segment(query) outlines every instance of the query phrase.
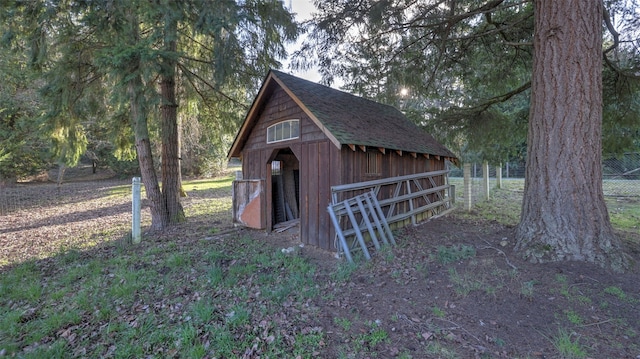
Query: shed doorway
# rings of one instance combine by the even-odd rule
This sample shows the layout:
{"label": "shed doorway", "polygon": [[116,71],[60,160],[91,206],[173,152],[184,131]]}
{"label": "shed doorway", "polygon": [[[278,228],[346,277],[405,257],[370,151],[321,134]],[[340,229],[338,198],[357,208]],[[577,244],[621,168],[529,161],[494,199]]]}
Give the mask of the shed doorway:
{"label": "shed doorway", "polygon": [[279,224],[292,222],[293,223],[298,221],[300,217],[299,205],[300,201],[299,168],[299,161],[291,149],[287,148],[278,150],[269,165],[271,176],[271,212],[272,228],[274,228]]}

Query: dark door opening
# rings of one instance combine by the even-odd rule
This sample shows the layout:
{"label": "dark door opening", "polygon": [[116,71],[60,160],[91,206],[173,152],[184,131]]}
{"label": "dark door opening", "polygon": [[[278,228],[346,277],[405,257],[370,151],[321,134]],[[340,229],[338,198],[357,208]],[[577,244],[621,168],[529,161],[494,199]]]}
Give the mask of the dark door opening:
{"label": "dark door opening", "polygon": [[299,186],[299,161],[290,149],[284,149],[279,151],[271,163],[272,193],[272,225],[280,223],[299,219],[300,215],[299,206],[300,201]]}

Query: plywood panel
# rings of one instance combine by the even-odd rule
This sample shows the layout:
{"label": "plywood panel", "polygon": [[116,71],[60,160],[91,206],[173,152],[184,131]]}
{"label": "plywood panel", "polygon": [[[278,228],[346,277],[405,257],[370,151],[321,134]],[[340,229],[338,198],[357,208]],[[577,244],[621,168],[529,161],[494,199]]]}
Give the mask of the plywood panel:
{"label": "plywood panel", "polygon": [[258,180],[238,180],[233,182],[233,217],[235,223],[239,223],[250,228],[260,229],[264,229],[264,205],[265,201],[264,196],[264,181]]}

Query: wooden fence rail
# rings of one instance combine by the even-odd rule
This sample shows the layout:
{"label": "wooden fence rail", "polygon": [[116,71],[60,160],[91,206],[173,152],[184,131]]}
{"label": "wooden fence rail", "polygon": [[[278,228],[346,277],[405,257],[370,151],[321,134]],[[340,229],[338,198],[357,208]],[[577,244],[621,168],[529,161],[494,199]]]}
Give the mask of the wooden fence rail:
{"label": "wooden fence rail", "polygon": [[[336,239],[345,242],[339,235],[346,237],[354,237],[353,241],[349,248],[356,249],[362,246],[362,240],[358,234],[370,232],[369,236],[377,250],[375,230],[368,225],[370,213],[363,214],[356,206],[351,212],[347,204],[362,195],[369,192],[379,205],[382,218],[391,226],[395,228],[404,226],[410,223],[415,225],[420,220],[435,216],[441,215],[451,210],[455,201],[455,189],[448,182],[448,170],[442,170],[390,178],[336,186],[332,186],[332,204],[328,209],[331,215],[336,217],[332,219],[336,231]],[[336,248],[342,249],[345,245],[344,243],[336,244]],[[365,257],[369,257],[367,251],[363,250]]]}

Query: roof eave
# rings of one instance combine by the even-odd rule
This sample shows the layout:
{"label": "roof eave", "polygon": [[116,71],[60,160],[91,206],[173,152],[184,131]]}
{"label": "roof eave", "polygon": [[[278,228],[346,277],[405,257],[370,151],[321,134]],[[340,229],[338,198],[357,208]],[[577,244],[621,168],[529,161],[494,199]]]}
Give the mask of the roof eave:
{"label": "roof eave", "polygon": [[272,77],[279,85],[294,101],[309,117],[314,123],[337,148],[341,148],[341,143],[331,132],[303,102],[296,95],[285,83],[274,74]]}
{"label": "roof eave", "polygon": [[241,157],[241,151],[245,141],[257,119],[257,112],[260,107],[265,101],[265,94],[269,87],[271,80],[274,76],[273,72],[269,71],[257,95],[248,111],[244,121],[236,136],[230,149],[227,155],[228,159]]}

